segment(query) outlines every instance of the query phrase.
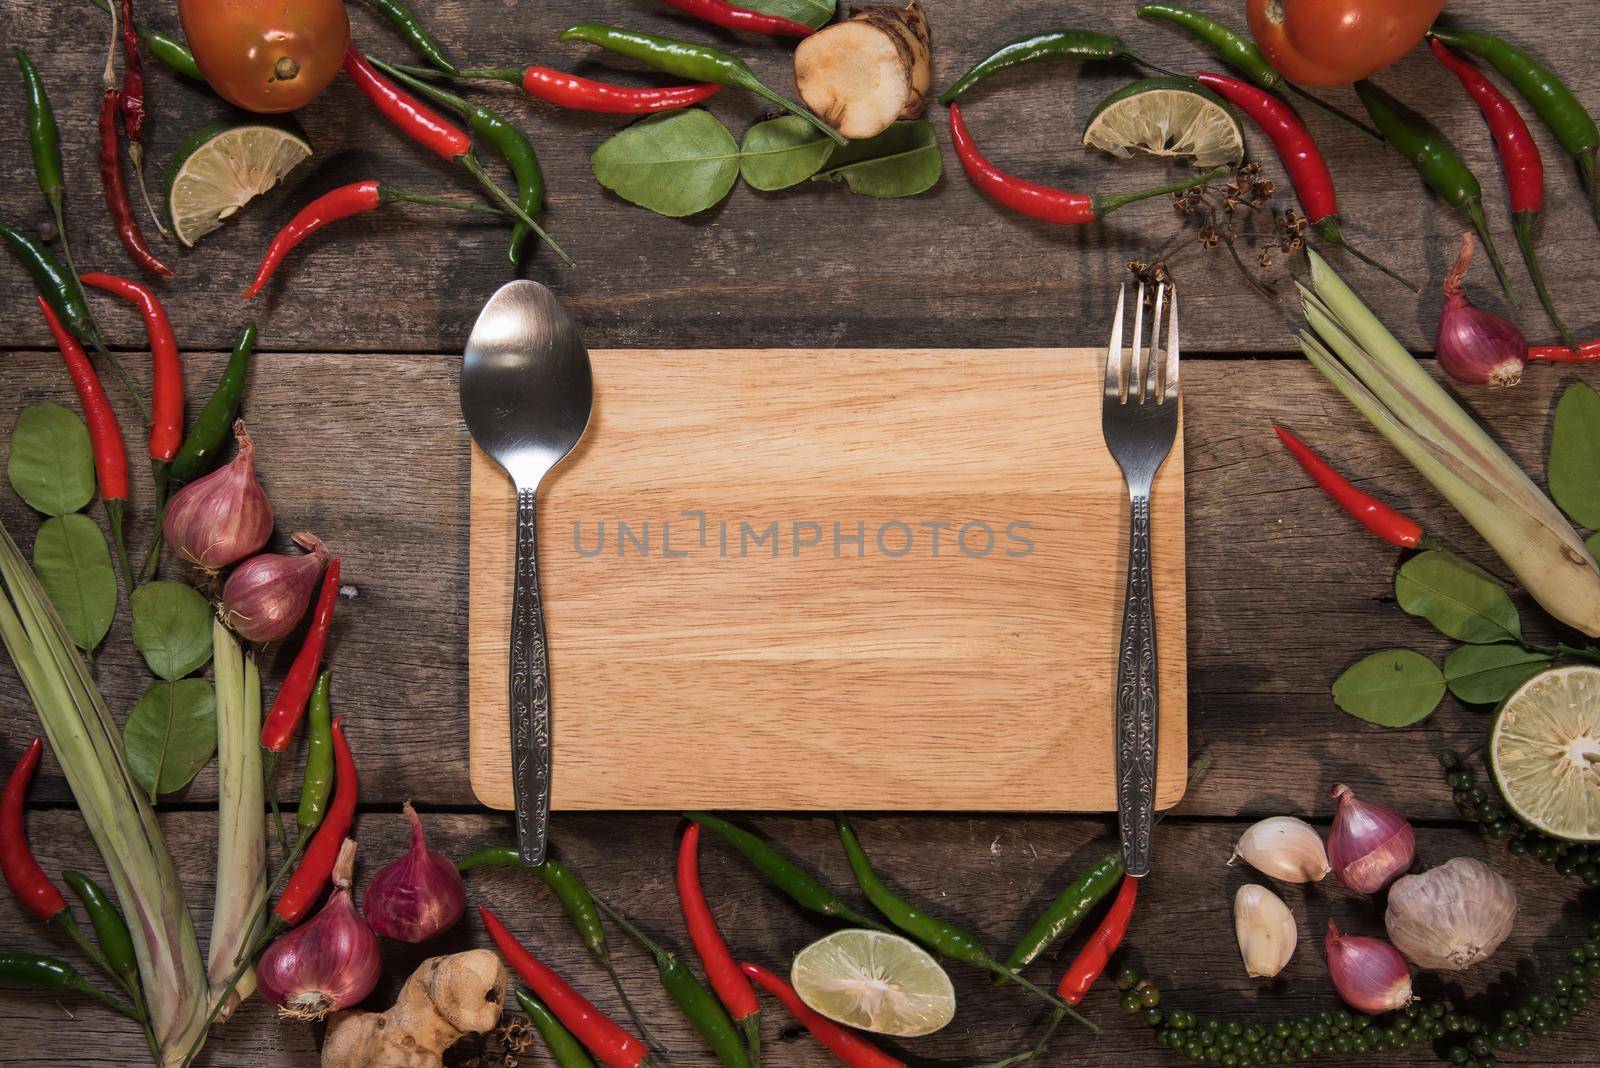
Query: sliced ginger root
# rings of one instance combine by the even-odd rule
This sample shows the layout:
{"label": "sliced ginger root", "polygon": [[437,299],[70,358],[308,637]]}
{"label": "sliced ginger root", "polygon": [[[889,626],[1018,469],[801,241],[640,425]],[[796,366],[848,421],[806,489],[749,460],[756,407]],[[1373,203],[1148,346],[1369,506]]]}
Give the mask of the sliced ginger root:
{"label": "sliced ginger root", "polygon": [[826,28],[800,41],[794,56],[796,83],[803,103],[852,141],[874,137],[889,128],[895,120],[915,118],[923,112],[931,91],[931,51],[928,26],[919,0],[913,0],[905,6],[877,6],[858,9],[849,19]]}

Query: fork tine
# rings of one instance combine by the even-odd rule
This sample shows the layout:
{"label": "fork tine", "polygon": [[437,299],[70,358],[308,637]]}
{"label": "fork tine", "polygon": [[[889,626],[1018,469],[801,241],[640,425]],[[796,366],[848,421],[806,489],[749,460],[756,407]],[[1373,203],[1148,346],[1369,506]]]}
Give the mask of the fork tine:
{"label": "fork tine", "polygon": [[1128,399],[1132,399],[1139,403],[1143,401],[1143,379],[1141,361],[1141,351],[1144,333],[1144,306],[1146,294],[1145,284],[1141,281],[1136,295],[1132,343],[1129,359],[1130,363],[1128,375],[1125,379],[1127,386],[1126,394]]}
{"label": "fork tine", "polygon": [[1158,354],[1161,350],[1161,330],[1165,301],[1166,286],[1158,283],[1156,287],[1153,313],[1150,329],[1149,345],[1140,390],[1141,403],[1146,399],[1158,400],[1162,395],[1158,390],[1158,384],[1164,370],[1162,363],[1158,358]]}
{"label": "fork tine", "polygon": [[1109,344],[1105,376],[1104,393],[1107,398],[1116,397],[1120,402],[1123,398],[1122,387],[1122,342],[1124,309],[1126,285],[1119,286],[1119,292]]}
{"label": "fork tine", "polygon": [[1178,301],[1175,283],[1171,287],[1167,348],[1161,397],[1162,401],[1178,399],[1179,394],[1179,377],[1180,355],[1178,312]]}

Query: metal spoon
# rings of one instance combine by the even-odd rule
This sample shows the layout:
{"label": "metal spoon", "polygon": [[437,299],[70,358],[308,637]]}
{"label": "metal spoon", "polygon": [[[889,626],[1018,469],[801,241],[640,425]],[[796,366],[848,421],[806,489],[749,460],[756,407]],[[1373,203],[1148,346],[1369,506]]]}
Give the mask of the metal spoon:
{"label": "metal spoon", "polygon": [[525,864],[541,864],[546,854],[552,770],[552,726],[547,649],[536,557],[536,495],[544,476],[578,444],[590,419],[593,397],[591,364],[576,327],[553,293],[538,283],[521,279],[504,285],[490,298],[477,319],[465,349],[460,379],[461,411],[474,442],[509,473],[518,492],[513,607],[510,641],[510,734],[517,831],[521,858]]}

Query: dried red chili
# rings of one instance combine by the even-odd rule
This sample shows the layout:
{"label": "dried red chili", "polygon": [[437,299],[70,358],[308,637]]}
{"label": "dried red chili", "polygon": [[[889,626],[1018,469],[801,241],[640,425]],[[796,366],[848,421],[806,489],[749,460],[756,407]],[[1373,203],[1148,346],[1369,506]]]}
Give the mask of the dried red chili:
{"label": "dried red chili", "polygon": [[24,801],[29,784],[41,761],[42,739],[35,737],[8,779],[0,799],[0,871],[15,897],[26,909],[45,922],[53,921],[68,908],[65,898],[45,873],[32,854],[26,834]]}
{"label": "dried red chili", "polygon": [[1132,918],[1140,879],[1125,875],[1111,906],[1102,922],[1074,960],[1058,985],[1057,994],[1070,1005],[1079,1005],[1096,980],[1102,973],[1111,956],[1121,944]]}
{"label": "dried red chili", "polygon": [[340,586],[340,558],[336,556],[331,559],[324,574],[307,636],[274,700],[260,734],[261,748],[272,753],[280,753],[287,749],[302,718],[317,679]]}
{"label": "dried red chili", "polygon": [[709,23],[723,28],[769,35],[807,37],[816,31],[812,27],[777,16],[769,15],[733,5],[723,0],[664,0],[668,5]]}
{"label": "dried red chili", "polygon": [[713,990],[734,1021],[740,1023],[755,1060],[759,1062],[760,1034],[760,1006],[753,988],[728,949],[704,894],[699,875],[698,850],[701,826],[691,821],[680,843],[677,861],[676,880],[680,903],[690,937]]}
{"label": "dried red chili", "polygon": [[1312,135],[1291,106],[1275,94],[1241,80],[1212,72],[1199,72],[1194,78],[1248,115],[1273,143],[1305,212],[1307,222],[1330,244],[1343,248],[1362,261],[1416,291],[1417,286],[1348,244],[1342,233],[1334,182],[1325,158]]}
{"label": "dried red chili", "polygon": [[66,364],[71,379],[79,396],[89,433],[99,488],[110,524],[120,567],[129,593],[133,590],[133,578],[126,551],[123,524],[129,492],[128,458],[120,427],[105,391],[80,343],[62,324],[47,301],[38,296],[37,301]]}
{"label": "dried red chili", "polygon": [[144,125],[147,115],[144,72],[139,50],[140,36],[133,17],[132,0],[120,0],[121,24],[121,35],[124,57],[124,68],[119,100],[119,108],[124,129],[129,140],[129,153],[146,207],[161,233],[167,232],[149,197],[143,170],[144,148]]}
{"label": "dried red chili", "polygon": [[[128,197],[121,166],[121,146],[116,127],[116,119],[123,106],[124,94],[116,79],[113,61],[117,44],[116,31],[120,20],[113,10],[113,37],[102,74],[103,92],[98,126],[99,140],[99,163],[105,200],[118,236],[128,253],[139,266],[160,275],[172,275],[172,271],[156,257],[142,234]],[[140,114],[134,121],[134,126],[142,131],[142,88],[139,102]]]}
{"label": "dried red chili", "polygon": [[119,296],[137,306],[144,322],[152,358],[152,420],[149,439],[149,455],[157,461],[168,462],[175,456],[182,442],[183,429],[184,391],[181,363],[177,343],[168,315],[154,291],[140,282],[104,273],[88,273],[80,276],[81,283]]}
{"label": "dried red chili", "polygon": [[850,1068],[905,1068],[904,1062],[887,1054],[862,1037],[824,1017],[805,1004],[791,986],[779,976],[756,964],[746,962],[741,965],[742,972],[779,999],[790,1013],[816,1038]]}
{"label": "dried red chili", "polygon": [[648,1050],[644,1044],[602,1012],[554,971],[521,945],[492,911],[480,906],[480,915],[491,938],[502,956],[577,1039],[608,1068],[637,1068],[648,1063]]}
{"label": "dried red chili", "polygon": [[1354,486],[1302,441],[1284,427],[1273,424],[1279,438],[1315,482],[1344,510],[1374,534],[1393,545],[1404,548],[1416,547],[1422,541],[1423,531],[1419,524]]}
{"label": "dried red chili", "polygon": [[300,863],[274,907],[273,925],[280,931],[298,924],[319,898],[330,877],[341,846],[352,825],[358,793],[357,769],[343,732],[340,718],[335,718],[331,726],[335,762],[335,785],[334,796],[322,823],[313,836]]}
{"label": "dried red chili", "polygon": [[973,184],[994,200],[1021,213],[1046,222],[1074,225],[1092,222],[1129,203],[1191,188],[1222,176],[1227,168],[1219,168],[1191,180],[1130,193],[1107,196],[1069,192],[1023,179],[1002,171],[981,154],[968,133],[958,103],[949,104],[950,129],[956,153]]}

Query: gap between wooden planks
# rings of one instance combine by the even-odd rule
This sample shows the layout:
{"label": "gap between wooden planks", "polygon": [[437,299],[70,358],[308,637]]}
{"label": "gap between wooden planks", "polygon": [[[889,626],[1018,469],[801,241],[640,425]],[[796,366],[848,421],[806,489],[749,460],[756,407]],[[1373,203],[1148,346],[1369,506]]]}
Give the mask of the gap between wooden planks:
{"label": "gap between wooden planks", "polygon": [[[583,444],[548,478],[540,498],[540,566],[548,625],[555,727],[554,807],[565,809],[848,809],[1098,811],[1115,808],[1112,694],[1125,580],[1127,492],[1101,437],[1102,353],[1088,349],[948,350],[784,350],[596,350],[594,414]],[[506,676],[514,497],[504,472],[476,451],[473,460],[469,648],[472,786],[485,805],[510,808]],[[1182,432],[1155,488],[1152,520],[1162,703],[1157,803],[1166,808],[1182,796],[1187,753]]]}

